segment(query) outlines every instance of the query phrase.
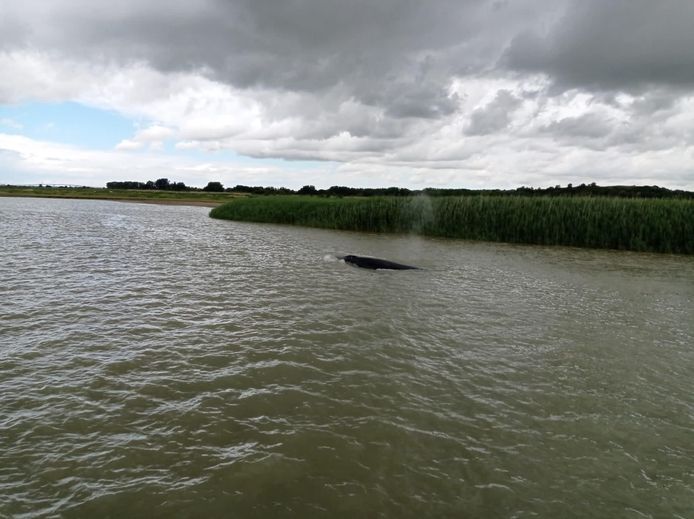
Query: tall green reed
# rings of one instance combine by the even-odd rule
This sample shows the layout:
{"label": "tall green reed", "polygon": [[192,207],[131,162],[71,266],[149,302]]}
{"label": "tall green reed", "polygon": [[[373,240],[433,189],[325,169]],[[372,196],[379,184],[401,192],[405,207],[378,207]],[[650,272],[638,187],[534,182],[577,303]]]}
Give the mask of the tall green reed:
{"label": "tall green reed", "polygon": [[489,241],[678,253],[694,253],[694,201],[686,200],[631,199],[576,197],[501,197],[497,196],[328,198],[288,196],[243,198],[215,208],[210,213],[211,217],[237,220],[288,224],[357,231],[411,233],[433,236]]}

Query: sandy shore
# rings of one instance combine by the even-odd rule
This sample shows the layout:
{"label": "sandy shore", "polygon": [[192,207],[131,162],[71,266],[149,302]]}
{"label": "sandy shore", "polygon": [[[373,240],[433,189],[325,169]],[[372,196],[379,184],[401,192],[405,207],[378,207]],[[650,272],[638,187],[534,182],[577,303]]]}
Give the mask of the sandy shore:
{"label": "sandy shore", "polygon": [[196,200],[174,199],[146,199],[126,198],[95,196],[76,196],[64,195],[60,196],[31,193],[30,194],[22,193],[12,193],[0,192],[0,197],[19,198],[56,199],[87,200],[101,200],[128,203],[143,203],[164,205],[200,206],[213,208],[232,200],[215,201],[213,200]]}
{"label": "sandy shore", "polygon": [[141,203],[162,205],[196,206],[215,208],[225,202],[206,201],[184,200],[150,200],[142,199],[138,200],[126,199],[103,199],[106,200],[110,200],[127,203]]}

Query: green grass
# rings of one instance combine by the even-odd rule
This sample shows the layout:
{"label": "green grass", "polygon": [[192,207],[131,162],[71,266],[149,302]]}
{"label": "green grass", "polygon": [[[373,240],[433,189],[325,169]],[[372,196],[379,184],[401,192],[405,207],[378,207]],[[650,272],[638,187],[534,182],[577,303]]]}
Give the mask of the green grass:
{"label": "green grass", "polygon": [[83,187],[50,187],[18,186],[0,186],[0,196],[21,197],[73,198],[118,200],[127,201],[170,201],[183,202],[188,201],[225,203],[239,196],[238,194],[225,192],[221,193],[198,191],[170,191],[148,190],[126,190]]}
{"label": "green grass", "polygon": [[239,199],[212,209],[210,216],[230,220],[291,224],[324,228],[371,232],[413,233],[431,236],[502,242],[585,247],[675,253],[694,253],[694,200],[630,199],[577,197],[505,197],[493,196],[329,198],[290,196],[274,196]]}

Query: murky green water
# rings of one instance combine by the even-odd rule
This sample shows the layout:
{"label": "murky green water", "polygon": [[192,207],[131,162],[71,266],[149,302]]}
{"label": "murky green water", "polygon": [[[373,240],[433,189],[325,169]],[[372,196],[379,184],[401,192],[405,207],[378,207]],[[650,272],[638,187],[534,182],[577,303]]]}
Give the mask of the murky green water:
{"label": "murky green water", "polygon": [[[555,248],[540,248],[360,234],[210,220],[206,209],[107,202],[0,198],[0,517],[694,517],[694,258]],[[334,260],[335,254],[352,252],[420,265],[425,271],[367,272]]]}

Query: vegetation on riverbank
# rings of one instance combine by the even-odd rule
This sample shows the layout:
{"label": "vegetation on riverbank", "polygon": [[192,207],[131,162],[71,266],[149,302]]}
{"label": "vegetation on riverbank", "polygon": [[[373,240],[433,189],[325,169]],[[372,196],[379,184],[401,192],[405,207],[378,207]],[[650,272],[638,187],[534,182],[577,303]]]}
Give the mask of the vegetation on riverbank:
{"label": "vegetation on riverbank", "polygon": [[505,192],[501,194],[479,193],[450,196],[440,193],[435,196],[420,195],[416,196],[307,196],[297,195],[251,196],[247,193],[202,190],[180,191],[169,189],[111,189],[83,187],[0,186],[0,196],[50,197],[209,205],[219,205],[210,213],[213,217],[237,220],[300,225],[336,229],[372,232],[415,233],[424,235],[489,241],[680,253],[694,254],[694,200],[686,196],[671,198],[647,198],[657,192],[647,186],[639,188],[634,186],[630,193],[641,193],[638,198],[570,195],[560,196]]}
{"label": "vegetation on riverbank", "polygon": [[21,197],[38,197],[84,199],[97,199],[123,201],[178,203],[190,202],[194,203],[219,204],[230,201],[240,195],[231,192],[189,191],[149,190],[123,189],[110,189],[87,187],[10,186],[0,186],[0,196]]}
{"label": "vegetation on riverbank", "polygon": [[694,253],[694,201],[677,199],[647,199],[588,197],[475,196],[334,198],[305,196],[265,196],[239,199],[212,209],[210,217],[243,221],[290,224],[335,229],[371,232],[413,233],[431,236],[502,242],[676,253]]}

